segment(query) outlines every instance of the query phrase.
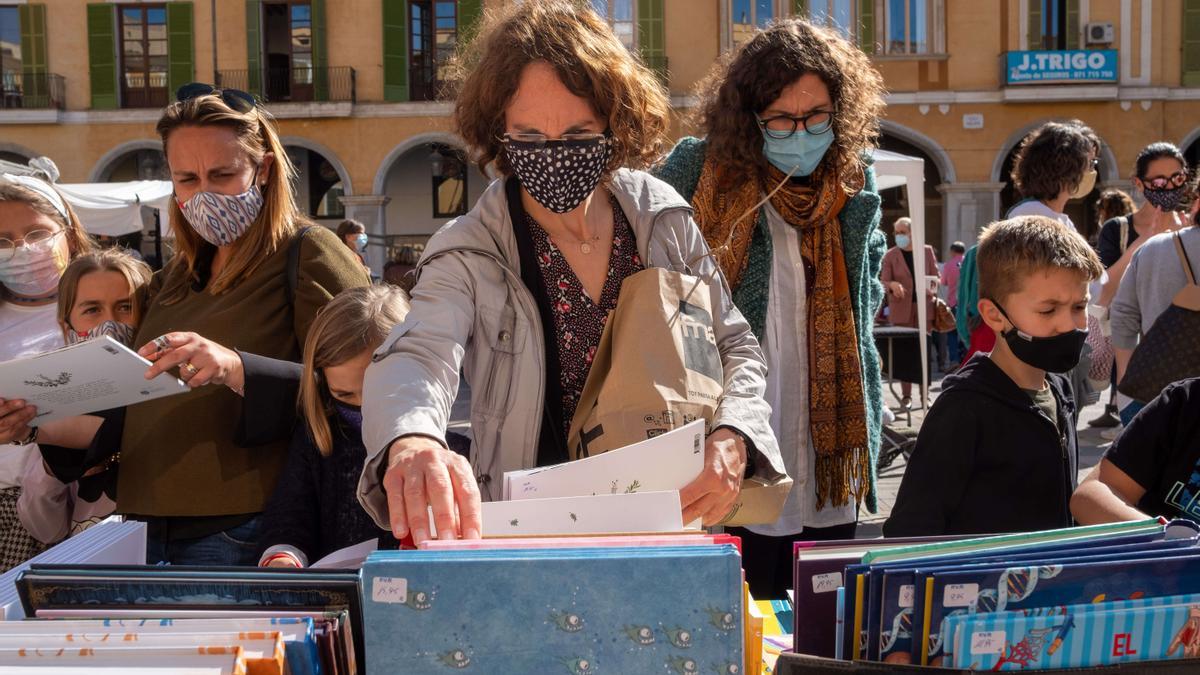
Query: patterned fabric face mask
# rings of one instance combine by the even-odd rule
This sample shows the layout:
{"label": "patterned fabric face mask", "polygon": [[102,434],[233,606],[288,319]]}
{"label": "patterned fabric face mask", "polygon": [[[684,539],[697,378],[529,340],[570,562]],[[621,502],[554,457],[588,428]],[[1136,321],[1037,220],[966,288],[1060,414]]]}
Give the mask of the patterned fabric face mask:
{"label": "patterned fabric face mask", "polygon": [[111,320],[107,320],[89,331],[82,333],[72,330],[67,331],[67,344],[71,345],[83,342],[106,335],[128,347],[132,345],[135,337],[135,328],[131,325]]}
{"label": "patterned fabric face mask", "polygon": [[552,212],[562,214],[571,212],[592,194],[601,181],[611,156],[612,139],[606,136],[585,140],[550,140],[542,142],[526,142],[510,139],[505,142],[507,157],[521,184],[533,199]]}
{"label": "patterned fabric face mask", "polygon": [[198,192],[187,201],[180,203],[180,207],[188,222],[196,233],[207,242],[218,247],[232,244],[245,234],[258,216],[264,204],[264,196],[257,184],[257,170],[248,191],[235,195],[227,195],[211,192]]}

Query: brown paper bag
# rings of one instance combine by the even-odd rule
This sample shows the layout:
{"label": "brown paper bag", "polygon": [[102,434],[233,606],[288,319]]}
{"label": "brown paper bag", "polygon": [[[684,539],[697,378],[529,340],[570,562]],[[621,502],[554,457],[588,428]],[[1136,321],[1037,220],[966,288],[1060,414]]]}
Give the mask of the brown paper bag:
{"label": "brown paper bag", "polygon": [[[659,268],[649,268],[624,279],[618,304],[607,322],[569,431],[568,446],[572,460],[620,448],[661,434],[702,418],[710,427],[723,393],[724,376],[720,353],[715,338],[708,284],[692,276]],[[774,480],[751,479],[744,481],[737,505],[723,524],[736,525],[773,522],[781,512],[792,482],[786,475]]]}

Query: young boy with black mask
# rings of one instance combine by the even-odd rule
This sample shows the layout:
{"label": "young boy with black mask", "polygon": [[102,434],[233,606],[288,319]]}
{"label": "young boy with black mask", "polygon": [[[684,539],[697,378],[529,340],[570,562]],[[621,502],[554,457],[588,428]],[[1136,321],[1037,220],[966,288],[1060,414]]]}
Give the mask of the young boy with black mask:
{"label": "young boy with black mask", "polygon": [[1103,269],[1091,246],[1072,228],[1044,216],[1022,216],[992,224],[983,232],[978,249],[979,312],[984,322],[1000,336],[991,354],[975,354],[957,373],[943,380],[943,389],[924,422],[903,479],[895,506],[882,531],[889,536],[1022,532],[1071,526],[1070,498],[1077,479],[1076,412],[1068,379],[1059,374],[1069,372],[1079,361],[1086,334],[1089,283],[1099,278]]}

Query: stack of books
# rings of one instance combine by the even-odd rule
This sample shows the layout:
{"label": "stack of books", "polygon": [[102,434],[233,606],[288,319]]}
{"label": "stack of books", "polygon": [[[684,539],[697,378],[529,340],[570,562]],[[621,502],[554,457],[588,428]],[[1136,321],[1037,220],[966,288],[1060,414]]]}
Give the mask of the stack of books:
{"label": "stack of books", "polygon": [[842,659],[986,670],[1075,668],[1200,656],[1200,527],[1189,521],[1148,520],[1023,534],[986,537],[827,542],[797,545],[795,559],[795,630],[793,646],[795,653]]}

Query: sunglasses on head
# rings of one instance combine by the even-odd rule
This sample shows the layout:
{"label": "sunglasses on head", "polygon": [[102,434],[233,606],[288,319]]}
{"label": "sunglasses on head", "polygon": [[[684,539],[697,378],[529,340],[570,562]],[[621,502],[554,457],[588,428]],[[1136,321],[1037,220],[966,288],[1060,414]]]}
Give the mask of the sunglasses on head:
{"label": "sunglasses on head", "polygon": [[235,111],[242,113],[248,113],[256,107],[257,101],[252,94],[236,89],[220,89],[210,84],[198,82],[193,82],[181,86],[176,93],[176,101],[185,102],[207,95],[218,95],[225,104]]}

